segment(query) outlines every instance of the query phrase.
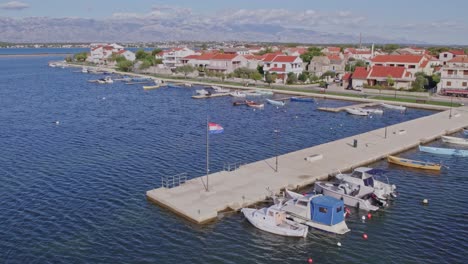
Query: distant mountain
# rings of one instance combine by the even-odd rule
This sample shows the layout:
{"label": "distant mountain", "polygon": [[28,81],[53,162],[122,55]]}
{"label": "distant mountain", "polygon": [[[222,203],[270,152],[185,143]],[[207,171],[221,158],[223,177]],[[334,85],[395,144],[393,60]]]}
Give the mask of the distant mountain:
{"label": "distant mountain", "polygon": [[[119,42],[189,40],[198,41],[222,41],[231,40],[275,42],[320,43],[355,43],[359,42],[358,34],[320,32],[320,27],[315,30],[283,27],[279,25],[259,24],[248,24],[201,22],[179,19],[164,20],[152,19],[105,19],[101,20],[81,18],[63,18],[31,17],[19,19],[0,17],[0,41],[17,42]],[[423,44],[420,42],[401,39],[388,39],[376,36],[366,36],[365,41],[377,43],[398,43]]]}

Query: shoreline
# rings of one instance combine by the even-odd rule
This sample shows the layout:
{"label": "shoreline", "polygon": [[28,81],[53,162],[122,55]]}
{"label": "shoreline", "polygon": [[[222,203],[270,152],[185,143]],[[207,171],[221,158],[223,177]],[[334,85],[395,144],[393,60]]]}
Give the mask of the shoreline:
{"label": "shoreline", "polygon": [[0,57],[31,57],[48,56],[64,56],[73,55],[73,53],[36,53],[32,54],[0,54]]}

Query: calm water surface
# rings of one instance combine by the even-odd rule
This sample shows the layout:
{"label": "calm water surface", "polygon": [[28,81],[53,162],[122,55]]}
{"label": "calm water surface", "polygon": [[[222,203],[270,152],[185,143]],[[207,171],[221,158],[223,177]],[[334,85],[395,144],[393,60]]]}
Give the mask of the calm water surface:
{"label": "calm water surface", "polygon": [[[468,161],[464,158],[436,156],[410,151],[401,155],[406,157],[443,162],[449,169],[434,173],[406,169],[381,162],[372,165],[390,170],[389,179],[398,186],[400,197],[389,207],[375,214],[372,220],[363,223],[357,210],[348,221],[351,232],[341,237],[314,230],[304,239],[283,238],[255,229],[238,213],[227,214],[219,221],[207,226],[194,225],[147,201],[144,192],[159,185],[161,176],[187,172],[190,178],[200,176],[204,170],[204,124],[207,116],[224,127],[226,133],[211,137],[212,171],[222,170],[222,162],[251,162],[274,156],[275,150],[273,129],[280,129],[279,152],[285,153],[408,120],[428,115],[433,112],[410,109],[404,114],[388,111],[382,116],[364,118],[316,111],[316,107],[346,105],[350,102],[318,100],[316,104],[291,103],[281,110],[267,104],[263,111],[231,106],[231,97],[208,100],[190,100],[195,88],[165,88],[146,92],[139,86],[129,86],[118,82],[111,85],[99,85],[86,82],[101,76],[76,73],[76,69],[47,68],[47,62],[59,57],[20,57],[16,58],[0,58],[0,191],[0,259],[6,263],[304,263],[311,256],[315,263],[465,263],[468,239],[467,180]],[[419,203],[425,197],[431,203],[425,207]],[[360,238],[364,232],[370,237],[366,242]]]}

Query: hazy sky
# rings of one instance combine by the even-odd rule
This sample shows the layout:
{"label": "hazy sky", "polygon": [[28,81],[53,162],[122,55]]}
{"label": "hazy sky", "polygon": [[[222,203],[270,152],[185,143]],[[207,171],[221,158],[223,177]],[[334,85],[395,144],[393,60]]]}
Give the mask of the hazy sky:
{"label": "hazy sky", "polygon": [[[234,0],[230,1],[214,0],[175,0],[167,1],[133,0],[38,0],[4,1],[0,0],[0,17],[18,18],[31,17],[70,17],[91,18],[100,20],[133,18],[140,16],[164,16],[167,9],[178,10],[177,14],[184,16],[196,15],[197,16],[215,17],[232,14],[229,19],[260,21],[260,23],[283,23],[288,26],[311,29],[323,32],[338,33],[360,33],[389,38],[403,38],[434,43],[468,44],[468,0],[448,0],[444,1],[426,0],[394,0],[390,1],[368,0],[341,1],[337,0],[318,1],[310,0]],[[305,18],[301,19],[294,18],[296,13],[300,13],[311,18],[312,23]]]}

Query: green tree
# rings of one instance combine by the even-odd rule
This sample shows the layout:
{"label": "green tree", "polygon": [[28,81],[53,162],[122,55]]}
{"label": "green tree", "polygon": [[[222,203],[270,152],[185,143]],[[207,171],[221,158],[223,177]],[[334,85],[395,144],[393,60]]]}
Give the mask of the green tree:
{"label": "green tree", "polygon": [[252,79],[256,82],[262,79],[263,77],[263,75],[258,72],[254,72],[250,77]]}
{"label": "green tree", "polygon": [[265,77],[265,82],[269,84],[271,87],[271,83],[274,83],[275,82],[277,77],[276,74],[271,74],[270,72],[266,72]]}
{"label": "green tree", "polygon": [[306,82],[309,78],[309,72],[305,71],[304,71],[299,75],[298,80],[302,82]]}
{"label": "green tree", "polygon": [[309,47],[307,51],[308,52],[306,52],[300,56],[303,61],[304,62],[309,63],[312,59],[313,57],[318,56],[323,56],[324,54],[322,53],[320,48],[316,47]]}
{"label": "green tree", "polygon": [[75,61],[82,62],[86,61],[87,57],[87,53],[85,52],[80,52],[82,53],[75,54],[74,57]]}
{"label": "green tree", "polygon": [[412,84],[412,90],[415,91],[424,91],[425,86],[426,86],[429,84],[428,79],[423,75],[425,74],[416,73],[415,75],[416,77]]}
{"label": "green tree", "polygon": [[259,72],[263,77],[264,73],[263,66],[259,65],[257,67],[258,74]]}
{"label": "green tree", "polygon": [[151,55],[154,57],[155,56],[163,50],[159,48],[156,48],[152,50]]}
{"label": "green tree", "polygon": [[434,56],[438,57],[440,53],[444,52],[449,51],[449,48],[447,47],[431,47],[427,49],[432,56]]}
{"label": "green tree", "polygon": [[137,60],[142,60],[146,58],[149,54],[142,49],[140,49],[136,51],[135,55]]}
{"label": "green tree", "polygon": [[323,79],[327,77],[332,77],[333,79],[336,75],[336,73],[332,71],[326,71],[328,72],[323,73],[320,78],[321,79]]}
{"label": "green tree", "polygon": [[161,59],[155,59],[155,60],[154,64],[157,65],[159,64],[163,64],[163,60]]}
{"label": "green tree", "polygon": [[256,70],[247,68],[248,67],[242,67],[234,70],[234,76],[238,78],[241,78],[246,79],[251,78],[251,75],[257,72]]}
{"label": "green tree", "polygon": [[73,58],[71,56],[67,56],[65,59],[65,61],[69,63],[73,61]]}
{"label": "green tree", "polygon": [[179,67],[176,67],[175,71],[181,73],[183,73],[185,78],[187,78],[187,75],[195,71],[196,71],[196,67],[195,69],[192,65],[187,64]]}
{"label": "green tree", "polygon": [[150,61],[146,60],[142,61],[142,62],[139,67],[140,70],[141,68],[141,70],[150,68],[152,65]]}
{"label": "green tree", "polygon": [[133,68],[133,62],[128,60],[122,60],[117,63],[117,69],[121,71],[128,72],[130,72]]}
{"label": "green tree", "polygon": [[388,75],[387,78],[387,85],[393,87],[395,83],[395,82],[391,75]]}
{"label": "green tree", "polygon": [[434,86],[438,84],[440,82],[441,78],[441,77],[440,73],[434,73],[432,76],[432,80],[435,84]]}
{"label": "green tree", "polygon": [[293,84],[297,83],[297,81],[298,79],[296,74],[292,72],[289,72],[287,75],[287,84]]}

